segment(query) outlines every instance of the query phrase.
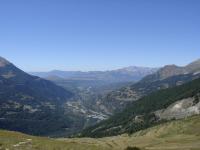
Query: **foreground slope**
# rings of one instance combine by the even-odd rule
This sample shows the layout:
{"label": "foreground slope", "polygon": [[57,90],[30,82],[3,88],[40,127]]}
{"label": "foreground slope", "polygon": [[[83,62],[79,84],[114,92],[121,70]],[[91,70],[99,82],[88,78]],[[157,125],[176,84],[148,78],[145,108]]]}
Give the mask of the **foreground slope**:
{"label": "foreground slope", "polygon": [[172,121],[167,123],[161,124],[157,126],[140,131],[130,136],[126,135],[117,136],[97,139],[87,138],[65,139],[55,139],[43,138],[26,135],[19,133],[7,131],[0,131],[0,149],[19,150],[17,149],[24,150],[124,150],[128,147],[137,147],[143,150],[200,150],[200,127],[199,129],[200,123],[200,115],[191,117],[176,121]]}
{"label": "foreground slope", "polygon": [[96,137],[100,137],[117,135],[125,133],[132,133],[159,123],[168,120],[173,119],[177,119],[196,114],[200,114],[200,79],[197,79],[183,85],[155,92],[137,101],[135,101],[124,110],[120,113],[114,115],[108,119],[97,124],[84,130],[81,135],[83,136]]}

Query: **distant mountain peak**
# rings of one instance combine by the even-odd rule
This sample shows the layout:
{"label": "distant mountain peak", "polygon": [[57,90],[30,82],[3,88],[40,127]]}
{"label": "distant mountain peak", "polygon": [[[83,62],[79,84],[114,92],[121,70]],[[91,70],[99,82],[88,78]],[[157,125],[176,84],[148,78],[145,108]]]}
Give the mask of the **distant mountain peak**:
{"label": "distant mountain peak", "polygon": [[183,68],[174,64],[170,64],[172,65],[167,65],[160,69],[159,72],[160,72],[168,70],[174,70]]}
{"label": "distant mountain peak", "polygon": [[144,67],[136,66],[127,66],[129,67],[125,67],[120,69],[114,70],[114,72],[118,72],[132,74],[138,74],[136,75],[141,76],[143,77],[150,74],[154,73],[159,69],[157,68]]}
{"label": "distant mountain peak", "polygon": [[10,62],[4,58],[0,56],[0,67],[4,67],[9,64],[10,64]]}
{"label": "distant mountain peak", "polygon": [[173,64],[171,65],[167,65],[157,71],[159,72],[155,73],[158,74],[159,78],[159,80],[165,79],[172,76],[181,74],[185,73],[185,69],[182,67],[177,66]]}

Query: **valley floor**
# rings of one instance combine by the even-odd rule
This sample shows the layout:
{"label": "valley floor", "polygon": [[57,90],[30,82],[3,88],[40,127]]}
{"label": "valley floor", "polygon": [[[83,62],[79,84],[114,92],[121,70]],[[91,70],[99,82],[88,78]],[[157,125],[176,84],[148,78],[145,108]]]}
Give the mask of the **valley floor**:
{"label": "valley floor", "polygon": [[101,138],[97,139],[89,138],[84,138],[62,139],[53,139],[37,137],[27,135],[15,132],[5,131],[0,131],[0,150],[125,150],[129,146],[134,147],[134,146],[138,147],[142,150],[200,150],[200,116],[195,116],[188,118],[182,120],[173,121],[163,124],[144,130],[138,132],[132,135],[123,135],[112,137]]}

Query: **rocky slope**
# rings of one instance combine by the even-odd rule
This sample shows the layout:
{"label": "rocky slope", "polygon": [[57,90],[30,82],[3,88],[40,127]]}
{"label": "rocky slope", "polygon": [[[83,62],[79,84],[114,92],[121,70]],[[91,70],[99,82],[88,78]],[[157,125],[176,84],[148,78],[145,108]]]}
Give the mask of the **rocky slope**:
{"label": "rocky slope", "polygon": [[154,113],[156,117],[157,118],[161,120],[167,120],[176,119],[180,119],[186,117],[192,116],[193,115],[200,114],[200,98],[199,94],[198,94],[193,97],[186,98],[178,101],[172,104],[166,108],[164,109],[159,110],[155,112]]}
{"label": "rocky slope", "polygon": [[164,90],[160,90],[133,102],[128,106],[121,112],[114,115],[108,119],[86,129],[82,132],[82,136],[100,137],[105,136],[109,136],[116,135],[124,133],[132,133],[145,128],[149,127],[158,123],[172,119],[178,119],[194,115],[200,113],[200,96],[199,98],[200,90],[200,78],[195,80],[187,83],[173,88],[169,88]]}
{"label": "rocky slope", "polygon": [[117,111],[121,110],[127,105],[131,102],[140,99],[140,98],[153,92],[159,90],[181,85],[188,82],[198,78],[200,77],[200,60],[198,60],[191,63],[184,67],[174,66],[176,65],[168,65],[162,68],[161,68],[156,72],[154,74],[148,75],[138,82],[129,86],[124,87],[118,90],[115,90],[111,92],[104,97],[102,101],[102,105],[104,105],[114,112]]}

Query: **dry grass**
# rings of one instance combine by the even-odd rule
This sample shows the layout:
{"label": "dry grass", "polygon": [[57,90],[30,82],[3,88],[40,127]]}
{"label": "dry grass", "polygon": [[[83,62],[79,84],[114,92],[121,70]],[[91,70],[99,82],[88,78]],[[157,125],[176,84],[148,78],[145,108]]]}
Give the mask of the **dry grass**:
{"label": "dry grass", "polygon": [[174,121],[157,126],[138,132],[130,136],[126,135],[122,135],[113,137],[101,138],[97,139],[89,138],[84,138],[62,139],[53,139],[45,138],[30,136],[23,134],[15,132],[4,131],[0,131],[0,149],[19,150],[125,150],[128,146],[132,147],[136,146],[144,150],[200,150],[200,116],[196,116],[178,121]]}

